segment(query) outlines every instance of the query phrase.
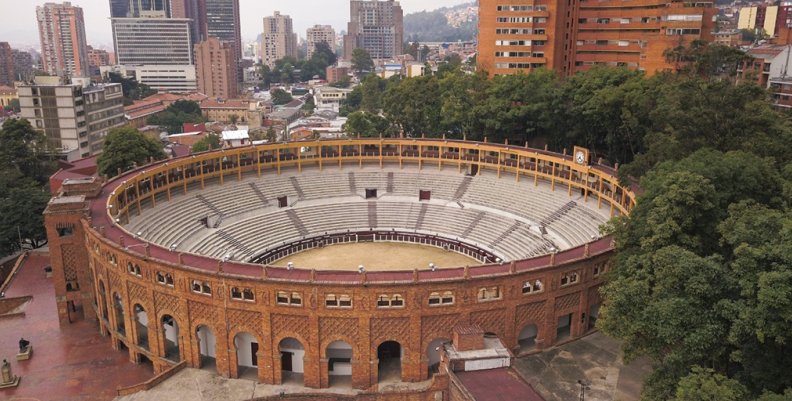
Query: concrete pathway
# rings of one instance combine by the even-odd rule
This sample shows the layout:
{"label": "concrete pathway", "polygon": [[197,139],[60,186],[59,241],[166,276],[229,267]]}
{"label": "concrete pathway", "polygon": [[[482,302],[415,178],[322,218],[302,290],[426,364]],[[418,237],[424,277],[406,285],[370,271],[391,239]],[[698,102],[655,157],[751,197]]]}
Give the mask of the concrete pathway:
{"label": "concrete pathway", "polygon": [[586,380],[591,385],[584,396],[587,401],[635,401],[639,399],[643,378],[652,370],[647,360],[639,359],[627,365],[623,364],[620,342],[599,332],[596,332],[588,336],[534,355],[518,358],[515,363],[515,369],[548,401],[570,401],[579,399],[581,386],[576,382]]}

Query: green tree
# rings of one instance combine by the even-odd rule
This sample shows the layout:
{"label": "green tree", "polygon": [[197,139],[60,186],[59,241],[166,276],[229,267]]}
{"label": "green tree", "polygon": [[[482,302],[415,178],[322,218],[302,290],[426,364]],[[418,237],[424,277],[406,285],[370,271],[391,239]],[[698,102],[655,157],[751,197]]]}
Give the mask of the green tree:
{"label": "green tree", "polygon": [[165,158],[165,154],[162,146],[158,141],[146,137],[134,128],[128,127],[112,128],[105,139],[103,150],[97,161],[99,173],[103,175],[114,176],[118,173],[118,170],[125,171],[131,168],[134,164],[141,165],[146,164],[151,157],[155,160],[160,160]]}
{"label": "green tree", "polygon": [[345,132],[354,136],[369,137],[388,136],[391,134],[389,121],[381,116],[371,113],[363,111],[358,111],[350,114],[343,128]]}
{"label": "green tree", "polygon": [[327,42],[322,41],[315,44],[315,49],[312,55],[311,59],[317,62],[321,69],[331,66],[335,64],[337,60],[337,56],[333,50]]}
{"label": "green tree", "polygon": [[441,101],[441,124],[444,130],[453,138],[461,138],[465,136],[472,140],[483,140],[483,135],[480,122],[471,111],[478,107],[486,100],[485,93],[490,82],[484,74],[467,74],[456,70],[443,76],[439,82]]}
{"label": "green tree", "polygon": [[676,390],[676,395],[673,401],[741,401],[746,400],[748,393],[746,388],[738,381],[717,373],[711,369],[707,369],[697,366],[692,369],[690,374],[681,379]]}
{"label": "green tree", "polygon": [[[720,383],[719,375],[744,387],[747,393],[734,399],[752,399],[766,392],[780,393],[792,386],[786,367],[792,365],[792,344],[789,340],[792,324],[792,222],[789,198],[782,195],[789,184],[789,177],[781,173],[776,160],[744,151],[722,152],[703,148],[678,161],[668,160],[656,166],[641,179],[642,195],[630,215],[614,221],[617,254],[607,282],[601,290],[605,300],[597,324],[603,331],[624,341],[625,358],[629,359],[643,355],[651,357],[655,369],[645,382],[642,400],[720,399],[717,386],[693,399],[697,382]],[[711,371],[690,371],[696,365]]]}
{"label": "green tree", "polygon": [[374,70],[374,64],[372,59],[369,53],[365,49],[357,48],[353,50],[351,55],[351,59],[352,69],[357,73],[355,74],[360,75],[364,72],[370,72]]}
{"label": "green tree", "polygon": [[441,135],[440,120],[441,103],[438,80],[436,76],[422,76],[403,80],[388,86],[382,98],[382,106],[385,116],[408,136],[419,137],[424,134],[430,137],[437,137]]}
{"label": "green tree", "polygon": [[169,106],[163,111],[153,115],[146,120],[149,125],[156,125],[161,127],[171,133],[182,133],[184,123],[200,123],[204,121],[200,106],[197,102],[185,100],[178,100]]}
{"label": "green tree", "polygon": [[274,105],[283,105],[288,103],[292,101],[293,97],[289,93],[282,89],[278,88],[271,91],[272,99]]}
{"label": "green tree", "polygon": [[56,164],[51,157],[46,137],[39,131],[35,131],[27,119],[9,119],[4,122],[0,131],[0,171],[7,171],[12,170],[18,172],[23,177],[34,180],[42,185],[47,184],[49,176],[56,170]]}
{"label": "green tree", "polygon": [[205,151],[219,149],[221,146],[220,136],[214,133],[208,133],[205,137],[193,144],[191,149],[192,153],[204,152]]}

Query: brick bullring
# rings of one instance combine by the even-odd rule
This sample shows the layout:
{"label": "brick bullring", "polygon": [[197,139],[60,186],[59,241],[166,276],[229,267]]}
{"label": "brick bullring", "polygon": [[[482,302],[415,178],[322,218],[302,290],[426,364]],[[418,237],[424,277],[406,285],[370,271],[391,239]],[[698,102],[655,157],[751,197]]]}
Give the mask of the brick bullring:
{"label": "brick bullring", "polygon": [[191,253],[174,246],[159,245],[128,229],[140,217],[180,197],[217,185],[303,172],[388,168],[424,174],[446,170],[548,187],[550,191],[596,205],[608,215],[627,214],[636,201],[633,192],[620,186],[611,168],[589,164],[586,150],[580,159],[523,147],[461,141],[417,139],[359,139],[272,144],[230,149],[155,163],[123,174],[103,184],[99,179],[69,180],[45,212],[61,321],[69,321],[69,307],[77,303],[94,306],[85,318],[98,320],[101,331],[111,337],[114,348],[127,347],[132,361],[150,360],[157,372],[184,360],[190,367],[214,366],[218,374],[233,378],[252,371],[261,383],[276,384],[295,379],[308,387],[323,388],[347,379],[353,388],[371,389],[395,371],[399,380],[416,383],[431,375],[439,342],[451,340],[451,330],[458,322],[472,322],[498,337],[516,352],[534,352],[583,335],[592,328],[601,299],[597,291],[612,251],[611,238],[593,238],[583,245],[551,250],[540,256],[457,268],[370,272],[346,272],[318,269],[288,269]]}

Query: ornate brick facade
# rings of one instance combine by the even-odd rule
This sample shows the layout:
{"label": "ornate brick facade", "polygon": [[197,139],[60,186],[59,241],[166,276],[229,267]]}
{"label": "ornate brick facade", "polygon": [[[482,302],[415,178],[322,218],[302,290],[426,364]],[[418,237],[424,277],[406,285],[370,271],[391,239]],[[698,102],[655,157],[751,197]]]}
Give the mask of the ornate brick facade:
{"label": "ornate brick facade", "polygon": [[[344,275],[339,279],[299,269],[292,270],[216,260],[145,245],[115,224],[159,193],[186,190],[192,157],[160,163],[108,182],[94,201],[78,197],[54,198],[46,214],[51,246],[56,287],[66,295],[64,302],[76,296],[65,291],[67,281],[76,274],[80,292],[95,310],[85,316],[98,318],[102,332],[109,333],[115,347],[126,346],[132,361],[151,360],[157,372],[182,360],[197,368],[212,351],[218,374],[231,377],[240,376],[240,337],[252,338],[257,346],[249,351],[255,361],[258,380],[263,383],[280,383],[284,378],[283,343],[302,348],[303,383],[309,387],[329,387],[332,358],[327,351],[331,343],[344,342],[352,348],[350,362],[353,387],[374,390],[378,382],[378,348],[387,341],[399,342],[402,381],[420,381],[429,377],[428,345],[434,341],[452,339],[452,328],[459,322],[477,324],[485,331],[497,334],[508,347],[520,352],[538,351],[555,344],[560,317],[569,316],[569,338],[577,338],[587,332],[591,308],[601,301],[596,290],[612,248],[609,238],[566,251],[514,263],[465,268],[456,273],[425,271],[404,274],[380,280],[374,275]],[[635,204],[632,193],[621,188],[609,170],[576,165],[567,157],[523,148],[465,142],[405,140],[341,141],[268,145],[257,150],[313,148],[334,147],[338,153],[302,160],[264,160],[254,147],[198,156],[250,161],[226,168],[220,181],[238,179],[244,172],[315,163],[337,166],[364,164],[362,156],[341,156],[345,146],[376,146],[380,155],[364,161],[380,163],[388,157],[404,165],[459,166],[469,163],[536,180],[545,178],[565,191],[577,188],[606,207],[625,213]],[[458,153],[470,149],[497,153],[497,160],[454,158],[443,161],[444,150],[453,146]],[[404,296],[402,307],[378,308],[377,297],[397,291]],[[348,294],[353,302],[349,308],[329,308],[324,304],[327,294]],[[429,293],[453,290],[455,302],[430,306]],[[520,335],[530,325],[537,327],[532,346],[522,345]],[[302,294],[300,303],[282,303],[278,291]],[[478,295],[481,288],[498,288],[498,298],[481,300]],[[234,288],[250,289],[252,300],[231,296]],[[577,170],[600,177],[598,181],[574,179]],[[74,224],[70,236],[59,235],[57,224]],[[402,146],[417,150],[419,157],[405,158]],[[550,160],[549,169],[529,168],[529,157],[534,166]],[[531,292],[525,290],[526,283],[545,283]],[[159,183],[157,187],[141,190],[140,182]],[[578,275],[574,282],[562,281],[570,271]],[[176,342],[166,338],[173,331],[178,332]],[[399,149],[387,157],[387,145]],[[205,283],[206,288],[196,288],[194,282]],[[176,346],[178,354],[169,353]]]}

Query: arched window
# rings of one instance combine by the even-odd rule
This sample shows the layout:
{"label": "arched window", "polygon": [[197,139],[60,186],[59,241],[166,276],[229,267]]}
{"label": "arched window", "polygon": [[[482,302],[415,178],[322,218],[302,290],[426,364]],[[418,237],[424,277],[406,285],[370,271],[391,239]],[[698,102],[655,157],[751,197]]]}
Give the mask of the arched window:
{"label": "arched window", "polygon": [[404,305],[404,300],[401,295],[397,294],[396,294],[391,297],[391,306],[394,307],[403,307]]}
{"label": "arched window", "polygon": [[442,304],[453,304],[454,302],[454,296],[452,292],[450,291],[445,291],[442,296],[441,301]]}
{"label": "arched window", "polygon": [[333,294],[328,294],[325,301],[326,307],[337,307],[339,301],[337,297]]}
{"label": "arched window", "polygon": [[433,292],[429,294],[429,297],[428,302],[430,306],[433,305],[440,305],[441,303],[441,298],[439,293],[437,292]]}
{"label": "arched window", "polygon": [[390,307],[390,300],[388,295],[379,295],[377,299],[377,307]]}
{"label": "arched window", "polygon": [[234,299],[241,300],[242,298],[242,293],[239,289],[238,287],[232,287],[231,290],[231,298]]}
{"label": "arched window", "polygon": [[250,301],[254,301],[255,299],[254,293],[251,289],[247,288],[245,288],[244,290],[243,288],[242,294],[243,300]]}
{"label": "arched window", "polygon": [[341,295],[338,299],[338,306],[344,308],[351,308],[352,306],[352,301],[350,296],[345,294]]}

